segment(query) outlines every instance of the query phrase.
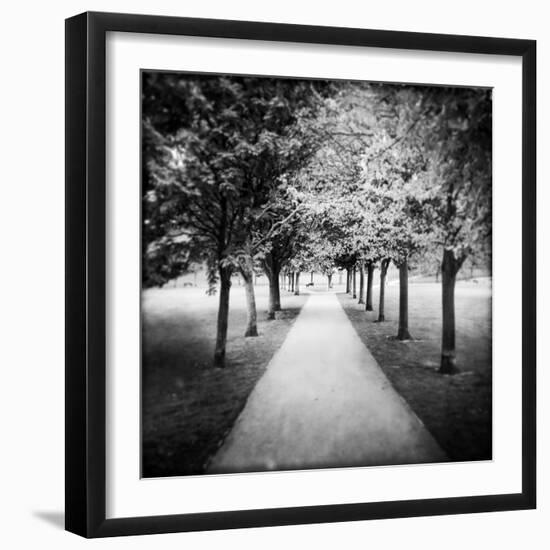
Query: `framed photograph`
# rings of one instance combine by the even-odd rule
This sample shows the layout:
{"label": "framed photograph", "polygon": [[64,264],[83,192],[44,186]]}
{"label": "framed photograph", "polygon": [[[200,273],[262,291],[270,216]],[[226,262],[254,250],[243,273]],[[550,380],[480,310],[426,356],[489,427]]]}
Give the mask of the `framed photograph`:
{"label": "framed photograph", "polygon": [[86,12],[66,20],[66,529],[86,537],[96,537],[526,509],[535,508],[536,227],[536,43],[529,40]]}

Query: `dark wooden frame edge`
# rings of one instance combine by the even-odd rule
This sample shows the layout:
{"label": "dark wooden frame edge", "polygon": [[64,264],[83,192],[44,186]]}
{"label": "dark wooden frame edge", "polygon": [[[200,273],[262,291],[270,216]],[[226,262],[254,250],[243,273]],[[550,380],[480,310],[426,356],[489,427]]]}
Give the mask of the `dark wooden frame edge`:
{"label": "dark wooden frame edge", "polygon": [[[66,530],[87,537],[98,537],[375,519],[528,509],[536,507],[536,41],[494,38],[234,21],[88,12],[66,19],[66,405],[66,489]],[[522,181],[522,277],[522,492],[512,494],[270,509],[108,519],[105,515],[105,234],[105,38],[108,31],[199,36],[406,49],[520,56],[523,62]]]}

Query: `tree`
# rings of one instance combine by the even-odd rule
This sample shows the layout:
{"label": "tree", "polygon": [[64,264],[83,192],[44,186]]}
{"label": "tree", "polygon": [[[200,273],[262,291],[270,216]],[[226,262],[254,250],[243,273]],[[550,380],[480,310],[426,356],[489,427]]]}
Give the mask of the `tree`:
{"label": "tree", "polygon": [[[288,214],[285,218],[286,222],[280,226],[279,231],[270,238],[263,256],[262,265],[269,282],[269,296],[268,317],[269,321],[275,319],[275,312],[281,310],[281,305],[279,279],[281,271],[295,254],[295,250],[297,239],[300,233],[301,221],[297,215]],[[281,208],[286,211],[285,206],[281,205]]]}
{"label": "tree", "polygon": [[296,274],[296,283],[295,288],[294,295],[300,295],[300,271],[297,271]]}
{"label": "tree", "polygon": [[254,255],[251,253],[243,255],[239,262],[239,268],[244,284],[247,303],[247,324],[244,336],[247,337],[253,337],[258,336],[257,323],[257,314],[254,287]]}
{"label": "tree", "polygon": [[359,295],[358,304],[363,304],[365,303],[364,296],[364,269],[365,265],[364,261],[360,261],[359,264],[359,274],[360,278],[359,289]]}
{"label": "tree", "polygon": [[[427,161],[424,143],[417,131],[419,116],[417,110],[426,97],[414,87],[398,87],[393,88],[378,100],[377,111],[376,140],[366,153],[363,164],[367,181],[366,189],[370,202],[383,207],[386,220],[385,235],[385,245],[382,254],[392,259],[399,271],[399,319],[397,339],[406,340],[411,338],[408,326],[408,282],[409,260],[428,241],[429,229],[422,211],[424,204],[417,196],[423,192],[423,178],[426,172]],[[379,320],[384,318],[383,310],[379,315]],[[376,217],[382,215],[379,208]]]}
{"label": "tree", "polygon": [[302,226],[300,229],[300,238],[295,241],[294,254],[290,264],[291,269],[295,275],[295,280],[294,295],[300,295],[300,286],[301,272],[309,270],[312,265],[312,249],[311,233],[308,227],[302,221]]}
{"label": "tree", "polygon": [[436,240],[443,245],[443,257],[441,265],[443,322],[440,373],[453,374],[459,370],[456,364],[455,319],[454,293],[457,274],[467,257],[478,250],[486,248],[491,239],[492,227],[491,211],[492,195],[492,98],[490,89],[458,89],[446,88],[436,91],[437,102],[432,105],[431,117],[424,126],[426,142],[431,152],[428,181],[431,209],[429,213]]}
{"label": "tree", "polygon": [[[333,146],[318,156],[318,165],[314,180],[323,183],[322,196],[330,198],[329,213],[330,224],[324,235],[324,241],[338,241],[339,247],[335,252],[337,265],[347,271],[346,291],[357,297],[356,270],[360,270],[360,290],[359,303],[363,302],[364,286],[363,266],[367,266],[367,291],[366,310],[372,310],[372,277],[375,262],[380,261],[384,268],[381,273],[381,299],[379,303],[379,321],[384,319],[384,295],[388,258],[394,257],[395,247],[395,220],[399,214],[397,206],[393,205],[392,216],[388,215],[388,208],[394,201],[388,192],[387,164],[393,167],[393,157],[388,159],[386,141],[396,134],[395,109],[391,110],[383,102],[394,93],[388,93],[388,88],[375,85],[358,85],[347,88],[345,97],[339,97],[340,114],[325,130],[331,133]],[[380,171],[384,167],[384,174],[371,174],[373,168],[366,165],[369,161],[381,157],[375,167]],[[383,182],[386,188],[382,190],[382,197],[377,196],[376,186],[380,187]],[[396,183],[394,193],[399,191]]]}
{"label": "tree", "polygon": [[[175,236],[186,236],[177,249],[180,257],[184,248],[199,248],[207,267],[211,292],[220,286],[217,332],[214,365],[224,367],[231,274],[236,270],[244,272],[245,284],[249,279],[251,261],[244,259],[250,247],[247,237],[250,225],[258,222],[257,214],[279,182],[278,178],[294,162],[293,151],[304,149],[304,143],[299,140],[293,130],[316,113],[323,99],[320,92],[330,87],[327,83],[292,80],[217,76],[193,76],[170,73],[145,72],[143,78],[143,126],[152,130],[147,134],[155,136],[155,155],[151,154],[152,140],[143,140],[143,207],[145,226],[154,222],[154,230],[145,232],[144,247],[157,249],[162,239],[174,240]],[[251,297],[251,287],[247,282],[247,297]],[[250,309],[255,303],[248,299]],[[163,162],[154,162],[162,156]]]}
{"label": "tree", "polygon": [[[283,234],[288,234],[289,227],[292,227],[292,220],[297,218],[300,209],[297,205],[295,190],[280,184],[272,193],[279,198],[272,198],[267,203],[256,215],[250,214],[244,229],[242,252],[237,256],[239,268],[245,284],[247,300],[247,316],[248,320],[245,336],[257,336],[257,315],[253,282],[255,265],[260,263],[264,268],[272,261],[274,252],[277,248],[277,243],[281,243]],[[277,288],[273,289],[273,278],[269,278],[270,284],[270,296],[275,300],[270,310],[269,318],[273,320],[277,296],[280,309],[279,276],[276,276],[275,281]],[[293,249],[289,247],[287,252],[291,253]],[[285,199],[280,201],[283,193]]]}
{"label": "tree", "polygon": [[372,296],[372,290],[374,274],[375,264],[373,260],[366,260],[367,276],[366,294],[365,303],[365,311],[373,311]]}
{"label": "tree", "polygon": [[385,289],[387,272],[391,259],[389,258],[383,258],[380,263],[380,278],[379,301],[379,309],[377,322],[385,322]]}
{"label": "tree", "polygon": [[[391,184],[392,180],[401,180],[397,187],[405,201],[399,210],[405,215],[396,217],[405,228],[412,221],[422,224],[423,228],[406,229],[401,235],[417,235],[429,230],[431,241],[439,244],[443,250],[441,269],[443,278],[442,291],[443,323],[441,373],[453,373],[457,371],[456,363],[454,309],[454,288],[458,271],[467,257],[480,247],[485,248],[491,233],[491,94],[490,90],[454,88],[419,88],[408,86],[391,88],[383,97],[384,108],[376,108],[382,119],[377,125],[377,131],[386,134],[367,150],[364,161],[367,171],[376,170],[378,180]],[[398,238],[392,243],[398,247],[391,253],[400,269],[401,287],[401,319],[405,318],[407,287],[404,281],[407,271],[403,264],[418,245]],[[407,326],[400,322],[400,336],[407,335]],[[410,182],[414,182],[414,192],[404,195]]]}
{"label": "tree", "polygon": [[178,203],[173,200],[173,190],[163,183],[170,178],[173,168],[173,156],[166,146],[164,137],[147,122],[143,127],[143,153],[142,178],[144,185],[142,243],[142,283],[144,287],[160,286],[193,268],[196,264],[200,264],[204,259],[201,239],[193,239],[187,234],[181,232],[181,228],[174,222],[179,210]]}
{"label": "tree", "polygon": [[395,210],[393,201],[386,188],[373,185],[372,181],[364,180],[362,191],[365,200],[360,202],[361,207],[360,216],[358,220],[358,228],[354,249],[363,262],[367,263],[367,287],[366,310],[372,309],[372,280],[375,264],[380,263],[380,278],[377,322],[385,322],[385,291],[387,272],[391,261],[395,254]]}

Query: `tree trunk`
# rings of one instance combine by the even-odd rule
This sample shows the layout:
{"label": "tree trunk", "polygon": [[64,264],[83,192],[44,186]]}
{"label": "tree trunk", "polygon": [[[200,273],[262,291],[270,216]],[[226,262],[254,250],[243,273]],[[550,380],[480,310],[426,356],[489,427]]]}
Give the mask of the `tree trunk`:
{"label": "tree trunk", "polygon": [[214,366],[218,368],[225,368],[225,360],[229,307],[229,301],[231,282],[231,272],[228,268],[219,268],[220,283],[219,305],[217,323],[217,332],[214,359]]}
{"label": "tree trunk", "polygon": [[314,280],[314,273],[313,271],[311,273],[310,282],[313,286]]}
{"label": "tree trunk", "polygon": [[435,280],[437,284],[439,282],[439,278],[441,270],[441,265],[438,265],[436,273],[436,275]]}
{"label": "tree trunk", "polygon": [[[275,284],[273,290],[273,298],[274,310],[276,311],[280,311],[281,309],[280,288],[278,284]],[[277,272],[277,276],[274,277],[274,281],[278,281],[278,274]]]}
{"label": "tree trunk", "polygon": [[443,374],[454,374],[460,371],[456,365],[455,324],[455,308],[454,293],[457,273],[460,267],[460,262],[456,259],[453,250],[444,250],[443,260],[441,268],[442,278],[442,306],[443,310],[442,347],[441,362],[439,372]]}
{"label": "tree trunk", "polygon": [[330,290],[332,287],[332,274],[328,274],[327,277],[328,286],[328,290]]}
{"label": "tree trunk", "polygon": [[350,270],[348,269],[346,269],[346,293],[349,294],[350,292]]}
{"label": "tree trunk", "polygon": [[295,273],[293,272],[291,272],[291,292],[294,293],[295,289]]}
{"label": "tree trunk", "polygon": [[374,264],[372,261],[367,263],[367,280],[366,303],[366,311],[373,311],[372,298],[372,291],[374,271]]}
{"label": "tree trunk", "polygon": [[279,277],[280,273],[274,269],[265,269],[267,278],[268,276],[269,286],[269,297],[268,316],[268,320],[271,320],[275,319],[275,312],[281,310],[280,303],[280,296]]}
{"label": "tree trunk", "polygon": [[363,304],[364,302],[364,265],[362,261],[359,266],[359,276],[360,274],[359,280],[360,278],[359,287],[359,295],[358,304]]}
{"label": "tree trunk", "polygon": [[400,340],[410,340],[411,336],[408,329],[408,260],[405,258],[399,265],[399,281],[400,285],[399,304],[399,321],[397,339]]}
{"label": "tree trunk", "polygon": [[255,299],[254,284],[253,285],[254,277],[254,272],[247,264],[246,266],[241,266],[241,273],[244,283],[246,296],[247,310],[247,325],[244,336],[247,337],[253,337],[258,336],[257,325],[257,312]]}
{"label": "tree trunk", "polygon": [[296,295],[300,295],[300,272],[298,272],[296,273],[295,284],[295,289],[294,294]]}
{"label": "tree trunk", "polygon": [[384,259],[381,261],[380,272],[380,284],[379,305],[378,322],[382,322],[385,321],[384,307],[385,291],[385,287],[386,277],[390,259]]}
{"label": "tree trunk", "polygon": [[354,265],[352,273],[352,297],[355,299],[357,297],[356,290],[356,268]]}

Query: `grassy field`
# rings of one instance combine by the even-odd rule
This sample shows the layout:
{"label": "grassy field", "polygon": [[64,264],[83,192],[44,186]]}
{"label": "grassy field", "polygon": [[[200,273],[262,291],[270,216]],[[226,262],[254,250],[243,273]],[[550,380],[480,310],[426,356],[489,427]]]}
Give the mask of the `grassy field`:
{"label": "grassy field", "polygon": [[188,288],[151,289],[144,292],[142,300],[142,342],[143,348],[142,371],[142,434],[143,450],[142,471],[143,477],[159,477],[202,473],[209,457],[215,452],[242,409],[249,394],[275,352],[281,345],[306,299],[281,290],[283,311],[279,312],[275,321],[266,321],[267,286],[256,286],[259,338],[243,338],[246,321],[244,289],[234,284],[231,293],[227,354],[227,368],[214,370],[211,366],[214,349],[218,296],[206,296],[204,289]]}
{"label": "grassy field", "polygon": [[[392,383],[436,438],[451,460],[460,461],[490,459],[492,454],[492,370],[491,295],[490,280],[477,282],[458,282],[456,289],[457,363],[462,372],[454,376],[442,376],[438,372],[440,353],[441,323],[441,288],[439,284],[429,283],[409,284],[409,328],[414,341],[400,342],[393,338],[397,333],[398,307],[398,284],[388,284],[386,291],[386,323],[375,323],[376,312],[365,312],[364,307],[345,294],[338,294],[340,301],[358,334],[373,354]],[[376,310],[378,288],[374,287],[374,305]]]}

